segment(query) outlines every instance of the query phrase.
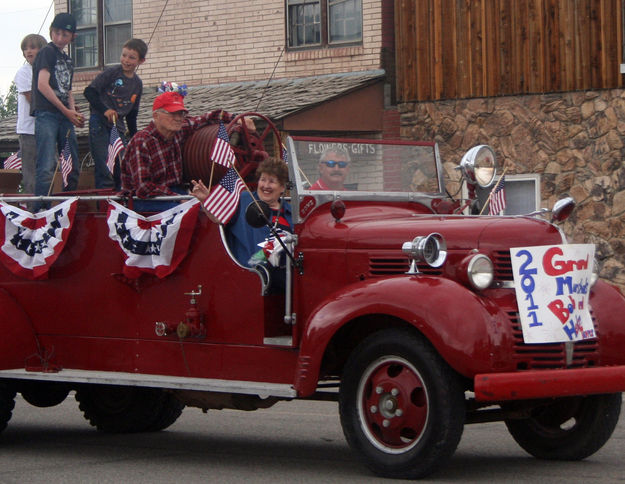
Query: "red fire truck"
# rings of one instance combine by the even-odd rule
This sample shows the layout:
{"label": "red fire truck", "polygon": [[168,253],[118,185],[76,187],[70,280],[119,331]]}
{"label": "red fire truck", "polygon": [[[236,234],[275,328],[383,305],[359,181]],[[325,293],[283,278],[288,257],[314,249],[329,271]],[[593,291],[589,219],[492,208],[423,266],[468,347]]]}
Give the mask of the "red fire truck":
{"label": "red fire truck", "polygon": [[[3,196],[0,278],[0,431],[9,424],[16,394],[39,408],[59,404],[73,391],[85,418],[101,432],[137,432],[162,430],[175,422],[184,408],[260,410],[280,401],[304,398],[338,401],[344,436],[366,466],[381,476],[416,479],[432,472],[453,455],[466,424],[502,420],[521,447],[539,459],[580,460],[596,452],[610,437],[618,421],[625,384],[625,300],[619,290],[597,276],[590,246],[579,256],[557,224],[571,214],[574,202],[566,198],[551,209],[524,215],[486,215],[475,191],[495,187],[496,165],[494,151],[483,145],[468,151],[456,170],[442,163],[435,143],[293,136],[280,148],[289,165],[293,233],[284,238],[286,286],[277,289],[265,264],[250,267],[233,258],[226,226],[214,224],[189,200],[169,258],[164,264],[156,254],[168,244],[173,222],[157,214],[139,216],[131,228],[132,200],[99,191],[57,195],[46,222],[19,208],[20,197]],[[313,190],[322,156],[331,147],[348,153],[343,190]],[[241,173],[262,158],[270,127],[259,137],[236,153]],[[154,238],[142,245],[142,255],[154,256],[152,263],[139,262],[124,249],[141,246],[140,231],[152,230]],[[41,259],[32,266],[13,252],[26,246],[25,255]],[[262,223],[262,214],[250,210],[249,223]],[[56,240],[48,257],[38,249]]]}

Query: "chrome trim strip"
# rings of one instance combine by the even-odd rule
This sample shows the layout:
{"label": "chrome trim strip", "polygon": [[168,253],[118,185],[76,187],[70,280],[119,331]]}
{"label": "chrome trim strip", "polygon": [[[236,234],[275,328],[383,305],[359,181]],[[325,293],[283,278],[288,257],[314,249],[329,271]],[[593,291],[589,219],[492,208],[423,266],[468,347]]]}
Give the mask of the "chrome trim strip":
{"label": "chrome trim strip", "polygon": [[62,370],[56,373],[28,371],[22,369],[0,370],[0,378],[52,381],[79,383],[122,385],[161,388],[180,390],[190,390],[257,395],[263,398],[270,396],[293,398],[297,397],[297,391],[289,384],[282,384],[262,382],[221,380],[217,379],[210,379],[134,373],[78,370]]}

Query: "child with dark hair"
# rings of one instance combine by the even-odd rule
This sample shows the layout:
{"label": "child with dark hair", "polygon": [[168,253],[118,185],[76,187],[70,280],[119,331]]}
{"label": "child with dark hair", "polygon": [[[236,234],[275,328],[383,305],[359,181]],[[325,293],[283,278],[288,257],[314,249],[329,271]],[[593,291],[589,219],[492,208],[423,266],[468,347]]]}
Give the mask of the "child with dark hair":
{"label": "child with dark hair", "polygon": [[[84,93],[90,105],[89,134],[90,149],[95,165],[95,188],[120,188],[120,174],[119,161],[115,163],[114,174],[107,168],[108,146],[112,129],[114,125],[125,145],[128,137],[132,137],[137,131],[137,118],[143,86],[140,78],[136,73],[137,68],[145,61],[148,48],[143,40],[134,38],[127,41],[123,46],[119,65],[113,66],[104,70],[85,88]],[[126,127],[129,133],[126,137]]]}

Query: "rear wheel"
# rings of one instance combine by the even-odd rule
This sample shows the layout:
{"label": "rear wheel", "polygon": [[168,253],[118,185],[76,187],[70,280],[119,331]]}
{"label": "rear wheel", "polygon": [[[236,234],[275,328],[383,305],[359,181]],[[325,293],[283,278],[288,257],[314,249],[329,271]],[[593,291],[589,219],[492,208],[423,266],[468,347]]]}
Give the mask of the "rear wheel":
{"label": "rear wheel", "polygon": [[530,418],[519,420],[506,420],[506,425],[514,440],[528,453],[538,458],[556,460],[581,460],[595,453],[608,441],[618,423],[622,401],[621,393],[580,397],[563,398],[551,403],[534,409]]}
{"label": "rear wheel", "polygon": [[29,381],[31,382],[24,382],[20,387],[20,392],[25,401],[34,406],[39,407],[50,407],[55,406],[63,402],[71,389],[63,383],[53,382]]}
{"label": "rear wheel", "polygon": [[457,376],[445,363],[427,341],[412,332],[394,329],[375,333],[363,341],[352,353],[343,372],[339,402],[341,421],[346,438],[350,446],[357,451],[363,462],[377,474],[387,477],[415,479],[428,475],[441,465],[454,453],[462,434],[465,414],[464,395]]}
{"label": "rear wheel", "polygon": [[98,385],[84,386],[76,391],[76,399],[79,403],[79,407],[88,421],[100,431],[112,433],[125,433],[159,431],[166,428],[175,422],[180,415],[184,406],[170,394],[158,389],[120,386]]}
{"label": "rear wheel", "polygon": [[3,382],[0,382],[0,433],[6,428],[8,423],[11,418],[15,403],[15,397],[16,393],[11,386]]}

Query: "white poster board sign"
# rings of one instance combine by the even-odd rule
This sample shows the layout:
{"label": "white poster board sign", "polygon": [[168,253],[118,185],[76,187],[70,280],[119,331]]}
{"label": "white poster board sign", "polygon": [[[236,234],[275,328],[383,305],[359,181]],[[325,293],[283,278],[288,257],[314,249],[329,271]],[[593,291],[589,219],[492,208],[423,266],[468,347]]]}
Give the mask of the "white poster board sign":
{"label": "white poster board sign", "polygon": [[593,244],[560,245],[514,248],[510,249],[516,295],[525,343],[546,343],[575,341],[594,338],[595,332],[589,308],[589,295],[595,248]]}

